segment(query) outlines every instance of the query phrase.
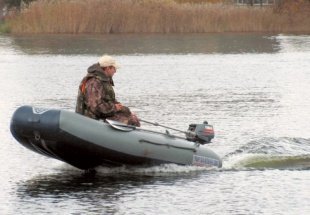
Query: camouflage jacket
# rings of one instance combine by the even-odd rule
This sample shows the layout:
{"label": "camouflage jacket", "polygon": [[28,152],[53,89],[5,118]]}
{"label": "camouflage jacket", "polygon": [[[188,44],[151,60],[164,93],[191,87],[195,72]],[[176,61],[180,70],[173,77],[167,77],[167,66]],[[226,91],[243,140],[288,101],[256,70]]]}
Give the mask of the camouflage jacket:
{"label": "camouflage jacket", "polygon": [[103,72],[103,70],[98,63],[93,65],[88,68],[88,73],[83,79],[80,84],[79,89],[76,106],[76,112],[89,117],[96,119],[104,119],[108,117],[111,117],[115,115],[116,111],[115,105],[117,102],[115,98],[115,93],[113,88],[114,84],[112,78],[107,77]]}

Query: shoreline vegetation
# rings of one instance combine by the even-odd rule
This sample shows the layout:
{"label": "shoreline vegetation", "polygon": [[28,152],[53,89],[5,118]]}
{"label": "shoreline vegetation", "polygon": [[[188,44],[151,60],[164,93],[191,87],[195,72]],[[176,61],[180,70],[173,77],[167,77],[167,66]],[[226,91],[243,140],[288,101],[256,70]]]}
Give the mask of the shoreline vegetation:
{"label": "shoreline vegetation", "polygon": [[237,6],[226,1],[212,1],[218,3],[211,3],[205,0],[111,0],[39,0],[34,1],[18,10],[12,11],[5,17],[5,21],[0,24],[0,31],[8,33],[19,34],[84,34],[93,33],[102,34],[125,33],[205,33],[228,32],[268,32],[287,33],[310,32],[310,0],[305,0],[285,1],[290,3],[279,5],[259,7]]}

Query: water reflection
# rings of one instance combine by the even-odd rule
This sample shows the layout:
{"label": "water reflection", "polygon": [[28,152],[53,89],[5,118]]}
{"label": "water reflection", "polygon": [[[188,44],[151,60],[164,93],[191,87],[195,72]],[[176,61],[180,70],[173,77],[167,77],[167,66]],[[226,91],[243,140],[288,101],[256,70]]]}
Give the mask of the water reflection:
{"label": "water reflection", "polygon": [[215,33],[213,34],[127,34],[105,35],[36,35],[16,36],[12,37],[14,46],[16,50],[21,50],[28,54],[59,54],[64,55],[89,54],[100,55],[103,53],[107,53],[115,55],[122,54],[178,54],[201,53],[207,54],[216,53],[228,54],[229,53],[271,53],[279,51],[279,46],[277,38],[259,34],[229,33],[220,34]]}
{"label": "water reflection", "polygon": [[297,52],[309,52],[310,50],[310,39],[309,35],[277,35],[279,36],[272,37],[270,38],[276,39],[280,41],[279,46],[278,48],[281,49],[281,52],[288,52],[292,53]]}
{"label": "water reflection", "polygon": [[[65,168],[57,173],[46,175],[40,175],[19,184],[17,195],[21,198],[25,198],[25,193],[29,196],[39,198],[44,197],[56,197],[60,195],[84,195],[86,190],[94,195],[102,195],[101,197],[108,200],[112,198],[114,200],[113,194],[118,193],[117,196],[119,196],[120,192],[125,190],[132,189],[148,185],[164,184],[171,185],[181,180],[185,184],[187,180],[191,181],[205,173],[204,168],[199,169],[198,166],[196,172],[194,167],[184,167],[180,166],[179,169],[167,171],[165,166],[152,169],[152,167],[139,169],[139,167],[113,168],[108,168],[98,169],[96,174],[83,174],[85,173],[76,169],[70,171]],[[109,171],[107,173],[105,169]],[[183,169],[189,169],[186,171]]]}
{"label": "water reflection", "polygon": [[[113,177],[92,177],[80,175],[72,175],[63,173],[63,174],[46,175],[33,178],[19,185],[16,195],[17,195],[17,202],[24,206],[18,208],[21,209],[30,205],[36,205],[36,202],[41,202],[41,206],[43,209],[39,212],[52,212],[54,209],[47,207],[45,209],[44,203],[46,206],[52,203],[57,207],[57,211],[68,211],[72,212],[81,210],[82,207],[89,212],[87,213],[98,213],[102,212],[107,213],[113,213],[117,211],[114,201],[116,201],[122,196],[118,189],[128,189],[131,187],[137,186],[138,182],[129,179],[126,181],[118,180]],[[142,184],[145,179],[140,179]],[[71,209],[70,205],[75,205]],[[39,207],[37,206],[37,212]]]}
{"label": "water reflection", "polygon": [[40,175],[24,182],[21,182],[18,186],[16,194],[19,210],[23,210],[31,205],[41,204],[36,206],[36,212],[52,212],[53,208],[46,207],[51,203],[57,207],[57,212],[71,211],[70,212],[85,210],[89,213],[103,214],[108,213],[116,213],[123,197],[134,196],[140,192],[159,186],[172,186],[176,183],[185,184],[202,175],[201,172],[196,172],[173,174],[167,174],[160,176],[150,176],[146,174],[136,174],[114,173],[110,171],[110,175],[99,171],[96,175],[85,175],[77,171],[69,171],[67,169],[56,174],[44,175]]}

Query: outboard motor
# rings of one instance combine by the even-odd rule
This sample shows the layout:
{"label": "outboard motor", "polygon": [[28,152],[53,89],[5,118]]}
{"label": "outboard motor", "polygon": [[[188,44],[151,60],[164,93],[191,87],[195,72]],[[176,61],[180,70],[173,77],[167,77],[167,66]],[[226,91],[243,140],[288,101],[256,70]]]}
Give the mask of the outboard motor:
{"label": "outboard motor", "polygon": [[206,144],[211,142],[211,141],[214,137],[214,130],[212,125],[209,125],[207,121],[204,121],[203,124],[190,124],[188,129],[186,133],[186,139],[190,141],[197,142],[198,142],[201,144]]}

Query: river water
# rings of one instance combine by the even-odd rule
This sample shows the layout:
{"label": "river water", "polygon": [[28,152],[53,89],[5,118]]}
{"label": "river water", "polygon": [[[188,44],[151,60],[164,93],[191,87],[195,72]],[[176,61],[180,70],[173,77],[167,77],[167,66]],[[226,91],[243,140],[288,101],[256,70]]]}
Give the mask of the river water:
{"label": "river water", "polygon": [[[219,34],[147,35],[81,35],[0,36],[0,138],[1,142],[0,161],[1,186],[0,199],[0,214],[273,214],[310,214],[310,35]],[[10,134],[9,125],[12,114],[17,107],[27,104],[38,107],[59,108],[74,111],[78,83],[86,73],[87,67],[95,62],[104,52],[113,55],[120,63],[122,67],[114,77],[117,99],[131,108],[140,118],[183,130],[191,123],[199,123],[206,120],[215,127],[216,136],[213,142],[207,146],[223,158],[223,169],[170,165],[144,167],[98,168],[95,177],[84,175],[82,171],[61,162],[36,154],[20,145]],[[142,124],[143,127],[163,131],[158,127]]]}

